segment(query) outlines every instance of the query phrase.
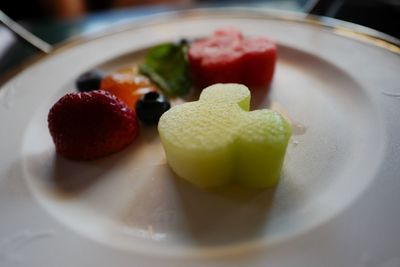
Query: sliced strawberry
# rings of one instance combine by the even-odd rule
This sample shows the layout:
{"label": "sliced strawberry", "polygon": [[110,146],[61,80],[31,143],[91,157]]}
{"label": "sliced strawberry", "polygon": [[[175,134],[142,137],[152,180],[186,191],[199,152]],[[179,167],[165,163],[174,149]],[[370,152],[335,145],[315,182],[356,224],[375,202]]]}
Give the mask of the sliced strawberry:
{"label": "sliced strawberry", "polygon": [[137,137],[138,131],[138,124],[136,116],[125,104],[113,95],[107,92],[101,90],[97,90],[86,93],[71,93],[64,96],[57,102],[53,106],[50,110],[48,116],[48,124],[49,130],[56,148],[56,152],[68,158],[78,160],[86,160],[93,159],[105,156],[120,150],[129,144]]}

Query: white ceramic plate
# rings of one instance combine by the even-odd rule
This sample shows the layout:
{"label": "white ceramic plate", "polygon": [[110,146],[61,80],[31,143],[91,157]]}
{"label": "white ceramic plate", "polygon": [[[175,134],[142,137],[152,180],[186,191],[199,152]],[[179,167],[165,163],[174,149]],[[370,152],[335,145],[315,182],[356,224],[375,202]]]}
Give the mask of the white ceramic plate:
{"label": "white ceramic plate", "polygon": [[[0,92],[1,146],[0,177],[0,266],[289,266],[303,267],[317,266],[400,266],[400,119],[400,58],[394,45],[371,38],[362,41],[341,35],[350,31],[294,19],[279,18],[255,11],[221,10],[199,10],[179,12],[157,17],[102,36],[63,47],[25,70],[4,85]],[[291,118],[295,131],[288,149],[281,180],[276,189],[250,193],[232,189],[217,193],[201,191],[175,177],[168,169],[156,130],[143,128],[139,140],[121,152],[106,158],[91,162],[72,162],[56,156],[47,128],[47,113],[52,104],[67,92],[74,91],[74,79],[84,71],[99,66],[108,72],[141,59],[145,49],[160,42],[202,37],[210,34],[215,28],[235,26],[248,35],[270,36],[279,46],[279,58],[275,77],[268,96],[253,96],[253,106],[277,108]]]}

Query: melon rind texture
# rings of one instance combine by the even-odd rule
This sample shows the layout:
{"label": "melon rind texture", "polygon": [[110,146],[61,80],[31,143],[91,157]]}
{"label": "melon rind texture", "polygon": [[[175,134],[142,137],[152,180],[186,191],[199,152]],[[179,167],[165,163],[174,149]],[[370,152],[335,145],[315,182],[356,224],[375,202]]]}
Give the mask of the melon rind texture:
{"label": "melon rind texture", "polygon": [[180,177],[201,188],[211,188],[223,186],[232,183],[237,183],[249,187],[263,188],[273,186],[278,182],[291,132],[290,124],[278,113],[268,109],[249,111],[250,103],[250,91],[246,86],[238,84],[216,84],[205,88],[202,92],[198,101],[190,102],[175,106],[161,116],[158,126],[158,130],[168,163],[174,172]]}

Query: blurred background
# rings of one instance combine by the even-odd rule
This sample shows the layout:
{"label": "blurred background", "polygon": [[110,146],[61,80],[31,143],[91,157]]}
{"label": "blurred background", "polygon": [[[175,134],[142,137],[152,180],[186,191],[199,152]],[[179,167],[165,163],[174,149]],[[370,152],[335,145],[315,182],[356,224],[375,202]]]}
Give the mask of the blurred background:
{"label": "blurred background", "polygon": [[[382,32],[400,39],[400,0],[245,0],[116,0],[3,0],[0,4],[0,10],[42,39],[51,44],[56,44],[78,35],[92,33],[114,25],[142,18],[147,15],[168,11],[193,7],[202,7],[241,6],[311,13],[317,15],[330,17],[362,25]],[[37,50],[10,32],[4,25],[0,24],[0,77],[38,52]]]}

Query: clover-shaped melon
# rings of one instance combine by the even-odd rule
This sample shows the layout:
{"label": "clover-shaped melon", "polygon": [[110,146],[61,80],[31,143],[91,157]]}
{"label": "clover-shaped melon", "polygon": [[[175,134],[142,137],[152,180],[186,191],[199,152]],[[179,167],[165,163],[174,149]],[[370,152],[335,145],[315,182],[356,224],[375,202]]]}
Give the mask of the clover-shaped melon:
{"label": "clover-shaped melon", "polygon": [[287,146],[291,133],[290,125],[279,113],[266,109],[249,112],[250,100],[250,92],[245,86],[238,84],[215,84],[203,90],[198,101],[188,102],[174,107],[162,115],[157,128],[165,151],[168,164],[177,175],[202,188],[208,188],[222,186],[233,182],[247,186],[261,188],[275,185],[279,178]]}

